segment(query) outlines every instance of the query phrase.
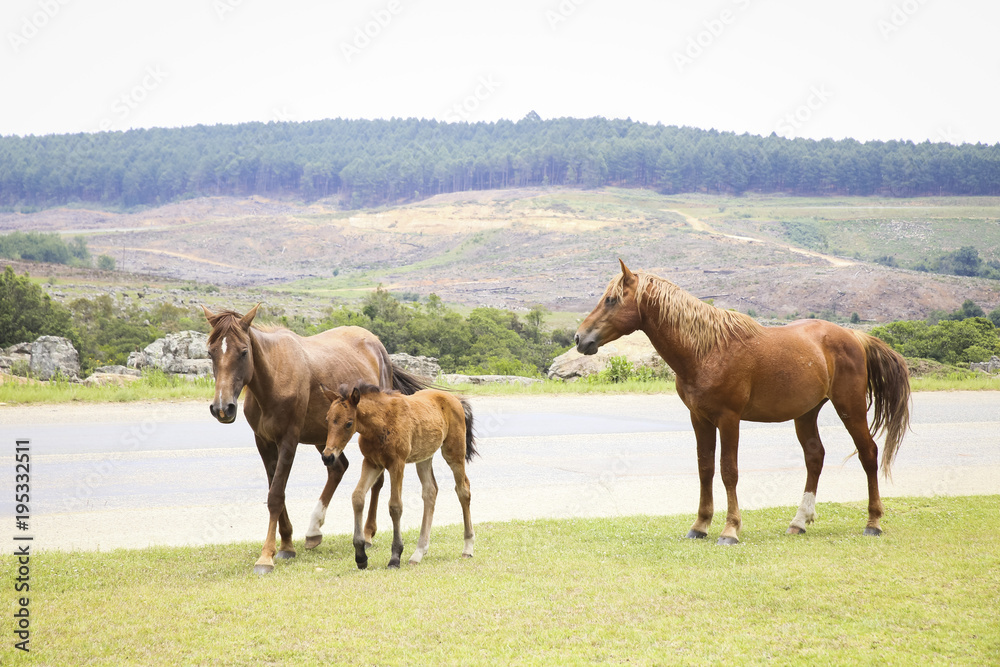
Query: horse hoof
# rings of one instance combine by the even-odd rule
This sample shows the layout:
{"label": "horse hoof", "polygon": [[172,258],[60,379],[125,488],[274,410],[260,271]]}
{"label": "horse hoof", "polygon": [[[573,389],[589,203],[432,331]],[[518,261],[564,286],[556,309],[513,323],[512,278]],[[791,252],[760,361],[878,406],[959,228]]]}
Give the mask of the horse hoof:
{"label": "horse hoof", "polygon": [[275,558],[282,559],[291,559],[296,557],[296,551],[278,551],[275,556]]}
{"label": "horse hoof", "polygon": [[258,564],[254,566],[253,572],[258,575],[266,575],[272,573],[274,569],[274,565]]}
{"label": "horse hoof", "polygon": [[686,538],[693,539],[703,539],[707,537],[707,533],[691,529],[686,536]]}
{"label": "horse hoof", "polygon": [[322,535],[317,535],[315,536],[306,536],[305,541],[305,548],[310,549],[314,549],[320,545],[322,541]]}
{"label": "horse hoof", "polygon": [[806,534],[806,529],[795,526],[791,526],[787,529],[786,534]]}
{"label": "horse hoof", "polygon": [[877,537],[882,535],[882,530],[878,528],[868,527],[864,530],[863,535],[868,536],[875,536]]}
{"label": "horse hoof", "polygon": [[470,559],[473,558],[473,554],[462,553],[462,558]]}
{"label": "horse hoof", "polygon": [[718,538],[717,545],[735,545],[739,543],[738,539],[734,537],[724,537],[726,536]]}
{"label": "horse hoof", "polygon": [[360,559],[356,559],[356,563],[359,570],[363,570],[367,569],[368,563],[368,558]]}
{"label": "horse hoof", "polygon": [[412,559],[408,561],[408,565],[411,566],[416,566],[420,564],[420,561],[418,560],[412,560]]}

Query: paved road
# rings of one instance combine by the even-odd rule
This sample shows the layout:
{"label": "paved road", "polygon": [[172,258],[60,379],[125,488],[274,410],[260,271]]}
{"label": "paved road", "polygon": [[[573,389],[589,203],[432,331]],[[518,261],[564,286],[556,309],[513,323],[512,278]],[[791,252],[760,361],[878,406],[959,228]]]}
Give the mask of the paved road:
{"label": "paved road", "polygon": [[[8,517],[13,514],[14,440],[31,438],[31,531],[38,549],[100,549],[262,540],[267,521],[265,475],[243,415],[233,426],[217,424],[203,403],[141,404],[122,405],[0,407],[0,459],[3,463],[0,506]],[[482,456],[470,465],[474,522],[522,518],[694,513],[698,501],[694,440],[686,410],[675,395],[473,398]],[[883,495],[1000,494],[1000,392],[956,393],[916,394],[912,426],[897,459],[892,482],[882,482]],[[740,505],[746,509],[799,503],[806,473],[792,424],[744,424],[741,439]],[[819,501],[865,500],[865,478],[856,457],[843,462],[854,446],[830,408],[821,413],[821,431],[828,454],[819,489]],[[316,449],[304,446],[299,449],[288,486],[288,504],[299,541],[326,476]],[[353,463],[333,500],[324,532],[347,534],[352,526],[348,497],[357,480],[359,452],[346,450]],[[438,456],[435,467],[440,488],[435,524],[460,523],[460,509],[452,489],[450,472]],[[404,484],[404,525],[418,526],[421,508],[417,475],[410,473]],[[724,492],[717,475],[717,511],[724,512]],[[381,527],[389,525],[383,499]]]}

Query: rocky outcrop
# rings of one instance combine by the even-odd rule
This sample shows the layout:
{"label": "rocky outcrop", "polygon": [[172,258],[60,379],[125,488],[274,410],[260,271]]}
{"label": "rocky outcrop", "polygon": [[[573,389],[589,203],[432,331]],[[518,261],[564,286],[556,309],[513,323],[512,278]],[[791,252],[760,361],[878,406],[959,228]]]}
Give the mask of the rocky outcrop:
{"label": "rocky outcrop", "polygon": [[441,382],[452,385],[465,384],[481,385],[482,384],[515,384],[528,385],[543,382],[540,379],[506,375],[476,375],[452,374],[444,374],[439,377]]}
{"label": "rocky outcrop", "polygon": [[120,365],[110,365],[108,366],[101,366],[94,369],[94,374],[101,373],[107,374],[126,375],[137,377],[141,377],[141,370],[130,368]]}
{"label": "rocky outcrop", "polygon": [[647,336],[640,330],[600,347],[597,353],[589,356],[581,354],[574,347],[554,359],[548,370],[548,378],[553,379],[571,380],[601,372],[606,368],[610,359],[614,357],[624,356],[634,365],[662,370],[666,368],[666,364],[653,347]]}
{"label": "rocky outcrop", "polygon": [[157,368],[171,374],[196,375],[212,374],[212,364],[208,354],[207,334],[194,331],[182,331],[156,340],[141,351],[130,354],[127,361],[127,366],[134,369]]}
{"label": "rocky outcrop", "polygon": [[78,379],[80,368],[79,354],[68,339],[54,336],[40,336],[31,346],[29,369],[33,376],[42,380],[49,380],[57,376],[72,380]]}
{"label": "rocky outcrop", "polygon": [[89,386],[124,386],[140,379],[142,375],[135,375],[131,373],[115,373],[95,372],[82,381],[82,384]]}
{"label": "rocky outcrop", "polygon": [[409,373],[427,378],[433,381],[440,375],[441,369],[436,358],[423,356],[414,356],[404,353],[389,354],[392,363]]}
{"label": "rocky outcrop", "polygon": [[1000,369],[1000,357],[993,355],[991,359],[985,362],[974,362],[970,363],[970,370],[991,373],[997,373]]}

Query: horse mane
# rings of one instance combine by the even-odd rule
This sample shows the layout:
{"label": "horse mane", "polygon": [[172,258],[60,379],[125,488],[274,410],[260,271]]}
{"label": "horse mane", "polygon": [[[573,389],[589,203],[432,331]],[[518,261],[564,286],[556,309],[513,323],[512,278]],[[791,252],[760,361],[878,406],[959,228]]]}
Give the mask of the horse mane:
{"label": "horse mane", "polygon": [[[724,310],[702,301],[668,280],[649,273],[638,271],[633,273],[637,280],[636,291],[636,305],[641,317],[644,308],[654,307],[658,309],[658,325],[672,329],[688,343],[700,359],[716,347],[734,341],[744,341],[763,333],[764,327],[748,315],[734,311]],[[620,299],[624,298],[624,274],[619,274],[610,281],[602,299],[610,296]]]}
{"label": "horse mane", "polygon": [[[216,313],[210,323],[212,330],[209,335],[208,342],[209,347],[221,338],[231,335],[244,344],[248,343],[248,337],[240,323],[243,315],[233,310],[224,310]],[[288,331],[285,327],[274,325],[260,325],[252,324],[250,328],[265,332]]]}

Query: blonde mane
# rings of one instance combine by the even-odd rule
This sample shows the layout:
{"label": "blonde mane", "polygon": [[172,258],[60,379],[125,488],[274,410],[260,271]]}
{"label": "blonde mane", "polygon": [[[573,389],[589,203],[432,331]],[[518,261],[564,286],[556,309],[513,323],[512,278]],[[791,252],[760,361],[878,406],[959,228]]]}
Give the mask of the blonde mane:
{"label": "blonde mane", "polygon": [[[715,348],[733,341],[744,341],[763,333],[763,327],[748,315],[734,311],[722,310],[700,300],[668,280],[645,272],[633,272],[636,279],[636,306],[642,318],[644,309],[654,308],[658,310],[658,325],[667,327],[678,333],[689,345],[699,359]],[[618,274],[609,284],[602,298],[610,297],[624,298],[624,274]]]}

